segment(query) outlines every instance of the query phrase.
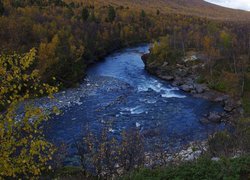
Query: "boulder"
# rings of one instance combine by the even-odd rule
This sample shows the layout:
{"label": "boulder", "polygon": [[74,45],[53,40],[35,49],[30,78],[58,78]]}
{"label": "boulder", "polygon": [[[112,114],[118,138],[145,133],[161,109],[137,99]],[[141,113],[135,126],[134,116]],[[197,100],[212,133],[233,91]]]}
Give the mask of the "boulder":
{"label": "boulder", "polygon": [[230,97],[227,95],[221,95],[215,98],[215,102],[221,102],[225,101]]}
{"label": "boulder", "polygon": [[183,77],[184,78],[188,76],[188,71],[185,69],[179,69],[175,71],[175,74],[180,77]]}
{"label": "boulder", "polygon": [[195,89],[198,94],[204,93],[208,88],[207,89],[206,85],[200,84],[195,84]]}
{"label": "boulder", "polygon": [[173,79],[175,79],[173,83],[171,84],[174,86],[180,86],[184,84],[182,80],[177,76]]}
{"label": "boulder", "polygon": [[220,114],[216,112],[210,112],[207,118],[210,122],[216,123],[220,123],[221,122],[221,118],[222,118]]}
{"label": "boulder", "polygon": [[169,65],[169,63],[165,61],[162,66],[165,67]]}
{"label": "boulder", "polygon": [[231,99],[227,100],[226,99],[224,106],[224,110],[227,112],[232,112],[233,110],[238,108],[241,104],[241,102],[240,101],[236,101]]}
{"label": "boulder", "polygon": [[218,157],[214,157],[210,159],[213,161],[219,161],[221,159]]}
{"label": "boulder", "polygon": [[158,76],[162,79],[168,81],[173,81],[174,79],[174,77],[172,76]]}
{"label": "boulder", "polygon": [[189,85],[185,84],[181,86],[180,85],[180,89],[186,92],[190,92],[194,89],[192,85]]}
{"label": "boulder", "polygon": [[206,118],[202,118],[201,120],[200,118],[200,122],[203,124],[209,124],[211,122]]}

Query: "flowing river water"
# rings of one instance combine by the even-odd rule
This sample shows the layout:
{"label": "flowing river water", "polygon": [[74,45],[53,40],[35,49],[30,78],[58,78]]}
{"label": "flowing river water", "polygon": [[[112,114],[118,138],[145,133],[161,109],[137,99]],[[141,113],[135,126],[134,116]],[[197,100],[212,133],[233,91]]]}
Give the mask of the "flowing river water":
{"label": "flowing river water", "polygon": [[129,48],[118,51],[107,57],[101,62],[96,64],[88,69],[87,76],[78,88],[70,89],[56,94],[56,100],[49,102],[45,99],[38,102],[47,107],[55,105],[62,109],[62,114],[53,117],[46,125],[46,137],[51,141],[55,143],[65,143],[71,145],[84,134],[84,130],[87,124],[91,131],[99,133],[104,126],[109,126],[109,131],[115,135],[126,129],[135,128],[139,129],[144,135],[145,139],[152,139],[153,136],[159,136],[167,142],[170,142],[173,147],[177,148],[194,141],[204,140],[214,131],[223,127],[223,124],[202,124],[199,120],[207,113],[213,111],[222,111],[223,109],[221,105],[203,99],[195,98],[190,95],[183,92],[172,86],[167,82],[159,79],[147,73],[144,66],[141,56],[149,51],[149,45],[141,45],[133,48]]}

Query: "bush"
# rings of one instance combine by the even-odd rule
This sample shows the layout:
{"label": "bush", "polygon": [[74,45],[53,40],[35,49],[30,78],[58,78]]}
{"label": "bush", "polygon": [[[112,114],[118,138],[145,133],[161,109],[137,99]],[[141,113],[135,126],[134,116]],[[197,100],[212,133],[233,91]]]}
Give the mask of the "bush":
{"label": "bush", "polygon": [[212,180],[221,179],[248,179],[250,176],[250,156],[243,157],[232,159],[224,159],[217,162],[213,161],[206,157],[201,158],[197,162],[187,163],[182,164],[178,166],[172,166],[164,168],[152,170],[146,169],[142,169],[129,175],[122,178],[126,180],[129,179],[139,180],[150,179],[170,179],[168,180],[177,179],[192,179],[196,180],[203,179],[214,179]]}

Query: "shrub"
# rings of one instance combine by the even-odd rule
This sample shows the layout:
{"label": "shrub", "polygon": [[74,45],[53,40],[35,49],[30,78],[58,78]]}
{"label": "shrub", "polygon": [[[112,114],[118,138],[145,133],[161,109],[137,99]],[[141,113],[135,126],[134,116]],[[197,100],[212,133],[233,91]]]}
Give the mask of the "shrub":
{"label": "shrub", "polygon": [[196,162],[188,163],[184,163],[180,165],[176,166],[171,166],[159,169],[152,170],[146,169],[141,169],[138,171],[126,176],[120,179],[129,180],[127,179],[142,180],[146,179],[150,180],[153,179],[157,180],[164,179],[169,180],[176,179],[188,179],[192,180],[211,179],[248,179],[250,176],[250,156],[239,157],[241,158],[229,159],[223,159],[217,162],[215,161],[211,161],[210,158],[204,157],[200,159]]}

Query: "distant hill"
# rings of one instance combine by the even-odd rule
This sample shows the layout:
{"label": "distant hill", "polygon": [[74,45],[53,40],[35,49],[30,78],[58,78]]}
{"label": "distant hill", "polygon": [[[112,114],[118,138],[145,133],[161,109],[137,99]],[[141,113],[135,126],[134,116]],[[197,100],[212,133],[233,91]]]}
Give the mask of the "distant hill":
{"label": "distant hill", "polygon": [[119,6],[131,7],[135,7],[139,9],[142,9],[156,11],[156,9],[159,9],[162,14],[169,13],[192,15],[204,17],[221,20],[236,21],[250,21],[250,12],[245,11],[241,10],[237,10],[223,7],[201,0],[74,0],[72,1],[82,2],[86,2],[94,4],[104,5],[111,4]]}

